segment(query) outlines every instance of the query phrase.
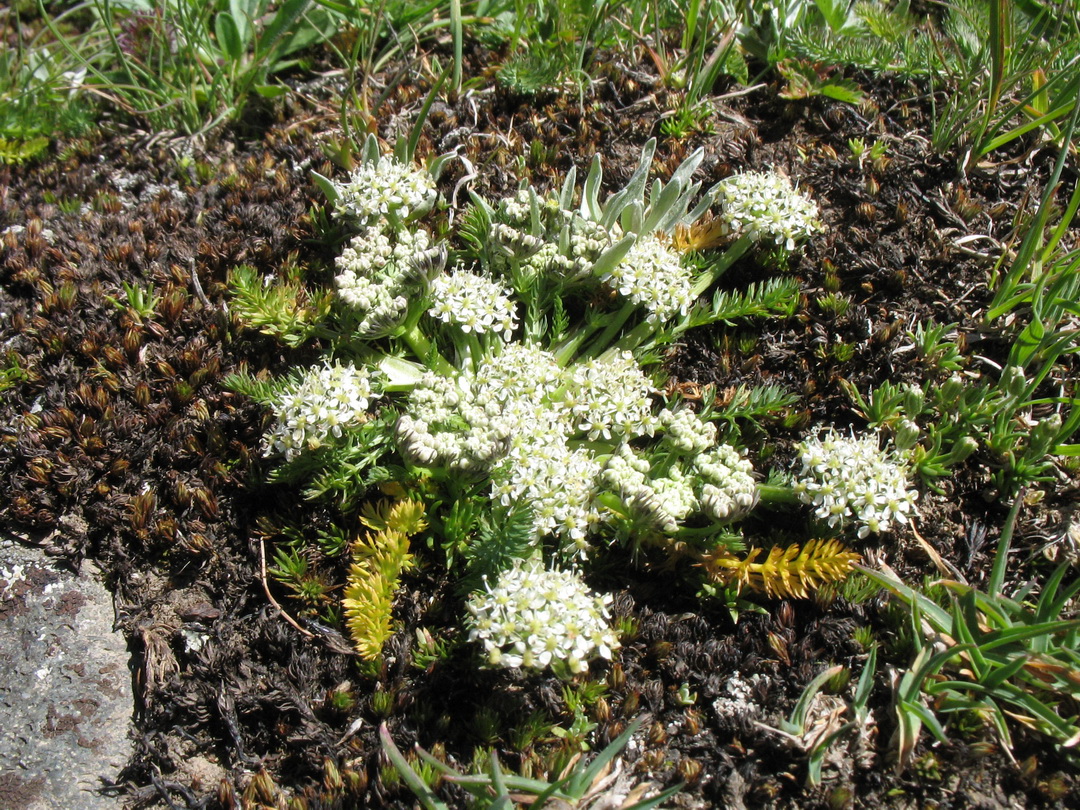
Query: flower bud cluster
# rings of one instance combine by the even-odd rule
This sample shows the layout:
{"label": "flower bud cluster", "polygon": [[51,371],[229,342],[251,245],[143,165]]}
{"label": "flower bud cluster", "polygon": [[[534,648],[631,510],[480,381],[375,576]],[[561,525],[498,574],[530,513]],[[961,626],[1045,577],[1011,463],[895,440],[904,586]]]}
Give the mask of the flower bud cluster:
{"label": "flower bud cluster", "polygon": [[894,451],[881,451],[879,432],[869,432],[862,435],[845,437],[830,428],[825,435],[808,438],[798,446],[801,467],[793,489],[802,501],[813,506],[815,516],[833,526],[845,526],[850,520],[856,524],[859,538],[888,530],[893,522],[906,523],[915,506],[918,492],[908,488],[908,467],[905,457]]}
{"label": "flower bud cluster", "polygon": [[639,455],[627,444],[623,443],[608,459],[602,471],[600,479],[604,487],[618,494],[633,519],[670,535],[678,530],[680,521],[696,509],[698,504],[691,491],[687,493],[685,487],[680,488],[682,475],[665,482],[650,478],[651,464],[647,459]]}
{"label": "flower bud cluster", "polygon": [[340,438],[344,427],[366,421],[369,404],[379,396],[372,391],[370,373],[364,368],[336,364],[308,369],[301,378],[281,393],[274,407],[276,423],[266,437],[265,455],[282,454],[288,462],[307,450],[317,449],[331,437]]}
{"label": "flower bud cluster", "polygon": [[432,317],[457,326],[467,333],[501,333],[504,340],[509,342],[516,325],[516,304],[510,299],[511,291],[483,276],[459,269],[452,273],[435,279],[431,287],[433,304],[427,313]]}
{"label": "flower bud cluster", "polygon": [[398,224],[423,214],[431,208],[437,196],[434,180],[426,170],[417,170],[390,157],[385,156],[374,162],[366,162],[355,169],[347,180],[333,183],[338,196],[334,204],[336,216],[353,220],[364,226],[373,225],[383,218]]}
{"label": "flower bud cluster", "polygon": [[754,506],[757,497],[751,464],[733,447],[721,444],[709,451],[696,454],[686,463],[669,464],[661,475],[654,471],[649,460],[638,454],[625,442],[608,459],[600,475],[600,484],[618,494],[633,518],[668,534],[677,532],[682,521],[696,513],[702,513],[717,522],[727,522],[743,516]]}
{"label": "flower bud cluster", "polygon": [[384,335],[402,322],[406,317],[410,299],[422,293],[432,277],[441,272],[446,256],[443,245],[432,247],[427,232],[403,230],[390,234],[377,227],[369,227],[353,239],[336,260],[340,273],[334,278],[339,297],[362,316],[355,330],[359,336],[369,338]]}
{"label": "flower bud cluster", "polygon": [[816,203],[808,197],[796,191],[785,176],[771,172],[747,172],[729,177],[717,185],[717,199],[722,207],[719,218],[725,229],[725,233],[737,237],[748,235],[754,240],[768,240],[789,250],[793,250],[797,241],[823,229]]}
{"label": "flower bud cluster", "polygon": [[526,564],[503,572],[495,584],[485,583],[485,590],[474,593],[467,601],[469,640],[482,642],[488,664],[495,666],[541,670],[550,667],[559,675],[572,675],[587,671],[589,661],[597,656],[610,660],[620,642],[609,624],[611,595],[598,596],[592,593],[578,575],[570,571],[545,570],[535,565]]}
{"label": "flower bud cluster", "polygon": [[479,388],[472,377],[465,373],[450,377],[428,371],[419,381],[409,396],[407,410],[399,416],[395,426],[395,435],[400,452],[412,462],[424,466],[440,466],[466,473],[486,472],[502,459],[509,449],[512,424],[503,413],[500,403]]}
{"label": "flower bud cluster", "polygon": [[715,423],[703,421],[692,409],[684,407],[677,409],[663,409],[658,416],[659,424],[664,428],[664,442],[680,453],[696,455],[704,452],[715,445],[717,440],[717,429]]}
{"label": "flower bud cluster", "polygon": [[715,521],[727,522],[739,519],[752,509],[757,500],[757,489],[752,475],[753,469],[752,464],[730,445],[719,445],[710,451],[694,457],[693,465],[702,482],[700,496],[701,510]]}

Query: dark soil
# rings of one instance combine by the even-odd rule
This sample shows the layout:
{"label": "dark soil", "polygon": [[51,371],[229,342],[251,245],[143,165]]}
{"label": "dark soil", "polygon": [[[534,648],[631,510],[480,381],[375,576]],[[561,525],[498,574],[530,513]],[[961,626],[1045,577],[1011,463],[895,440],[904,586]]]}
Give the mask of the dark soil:
{"label": "dark soil", "polygon": [[[318,238],[309,212],[321,204],[309,172],[336,173],[320,147],[335,137],[335,121],[313,102],[286,107],[266,133],[224,132],[200,144],[142,140],[122,133],[58,145],[55,155],[30,166],[0,168],[0,346],[27,374],[0,402],[0,514],[7,531],[46,546],[75,565],[92,556],[106,569],[137,664],[136,754],[121,777],[133,807],[233,807],[244,797],[253,806],[304,795],[307,807],[411,807],[414,800],[381,760],[376,730],[384,716],[400,748],[417,741],[468,767],[475,746],[495,744],[508,770],[566,751],[552,738],[513,748],[510,733],[540,711],[568,725],[573,718],[558,680],[478,669],[467,645],[427,669],[415,664],[416,628],[453,628],[462,601],[435,566],[421,565],[408,579],[398,605],[401,625],[375,678],[359,673],[346,641],[332,628],[309,623],[307,636],[287,624],[265,593],[260,562],[284,527],[326,519],[292,491],[264,486],[260,446],[267,415],[220,384],[223,376],[240,368],[277,373],[314,356],[312,350],[291,352],[244,328],[227,310],[226,273],[243,262],[267,273],[292,264],[323,280],[335,251]],[[768,427],[776,459],[812,424],[861,425],[840,381],[864,391],[880,381],[935,378],[909,351],[906,331],[922,319],[955,324],[973,353],[1001,363],[1009,345],[981,328],[988,271],[1041,190],[1055,153],[1028,142],[961,177],[957,155],[929,151],[929,103],[919,86],[862,76],[870,100],[859,109],[825,100],[784,102],[771,87],[718,105],[709,133],[660,142],[656,171],[663,174],[699,145],[707,152],[699,177],[706,186],[737,170],[773,167],[797,179],[821,205],[827,230],[791,257],[788,271],[799,279],[806,301],[794,318],[702,330],[667,359],[672,384],[776,383],[801,395],[786,424]],[[805,759],[781,737],[754,724],[788,712],[808,681],[830,662],[860,670],[866,652],[851,636],[859,624],[894,633],[896,609],[880,597],[856,604],[834,593],[811,600],[767,601],[734,622],[724,606],[695,598],[697,577],[689,567],[663,570],[647,561],[636,571],[615,560],[607,582],[602,565],[594,583],[618,590],[617,612],[638,626],[607,673],[608,692],[589,709],[596,751],[644,712],[648,733],[626,753],[631,782],[687,783],[676,804],[687,807],[798,806],[1000,807],[1063,806],[1077,779],[1072,765],[1018,727],[1015,765],[982,727],[956,731],[947,745],[923,738],[913,767],[898,776],[887,759],[894,721],[884,672],[872,700],[876,726],[863,746],[839,746],[820,789],[804,791]],[[554,184],[573,163],[583,172],[596,151],[603,156],[608,189],[627,179],[647,138],[658,135],[665,92],[645,67],[603,75],[585,94],[516,99],[497,89],[434,105],[421,145],[423,155],[459,148],[476,169],[475,191],[493,196],[516,186],[519,154],[537,185]],[[917,530],[974,584],[985,580],[1005,510],[990,487],[988,459],[973,457],[946,485],[946,495],[922,493]],[[1018,564],[1068,526],[1076,491],[1063,474],[1062,485],[1024,512],[1015,544]],[[887,560],[911,583],[937,574],[909,527],[858,550]],[[379,113],[380,134],[390,140],[409,126],[426,89],[399,89]],[[888,142],[887,163],[857,165],[847,148],[855,137]],[[124,282],[152,290],[159,303],[148,320],[122,305]],[[722,701],[734,675],[754,682],[749,707],[732,714]],[[722,281],[734,289],[774,271],[744,261]],[[852,303],[839,317],[816,305],[832,281]],[[770,537],[785,531],[783,513],[751,530]],[[448,200],[463,171],[454,161],[441,183]],[[335,704],[332,693],[349,693],[356,706]],[[697,700],[688,707],[678,697],[683,683]],[[268,588],[288,608],[287,593],[271,581]]]}

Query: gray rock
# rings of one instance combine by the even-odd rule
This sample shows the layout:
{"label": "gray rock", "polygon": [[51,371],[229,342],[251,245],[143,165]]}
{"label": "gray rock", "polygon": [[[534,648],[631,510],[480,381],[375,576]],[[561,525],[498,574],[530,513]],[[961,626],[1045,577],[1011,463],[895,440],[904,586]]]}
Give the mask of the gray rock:
{"label": "gray rock", "polygon": [[79,576],[53,565],[41,550],[0,539],[0,797],[0,808],[7,810],[118,810],[121,800],[96,792],[114,781],[130,755],[129,732],[133,702],[125,639],[113,629],[113,602],[95,566],[85,563]]}

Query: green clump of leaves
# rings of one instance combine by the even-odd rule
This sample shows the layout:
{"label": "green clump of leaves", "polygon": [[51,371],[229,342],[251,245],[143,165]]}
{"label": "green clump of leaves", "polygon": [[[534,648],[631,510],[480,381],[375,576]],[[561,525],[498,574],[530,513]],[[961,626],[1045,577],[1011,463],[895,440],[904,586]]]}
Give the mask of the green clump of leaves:
{"label": "green clump of leaves", "polygon": [[271,279],[263,276],[254,268],[248,265],[240,265],[229,271],[229,284],[232,297],[231,308],[247,327],[273,337],[292,347],[300,346],[317,333],[319,325],[329,314],[331,306],[331,295],[327,292],[312,296],[297,278]]}
{"label": "green clump of leaves", "polygon": [[0,163],[17,165],[33,159],[44,153],[49,148],[50,140],[46,137],[41,136],[21,139],[11,139],[0,136]]}

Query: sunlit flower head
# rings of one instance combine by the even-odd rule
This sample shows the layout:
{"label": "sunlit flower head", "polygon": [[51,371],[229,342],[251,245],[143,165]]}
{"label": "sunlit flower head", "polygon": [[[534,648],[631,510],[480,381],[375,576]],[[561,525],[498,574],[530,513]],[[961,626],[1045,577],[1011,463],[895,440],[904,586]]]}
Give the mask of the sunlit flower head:
{"label": "sunlit flower head", "polygon": [[467,601],[469,640],[482,642],[487,662],[493,666],[539,670],[550,668],[561,676],[570,676],[586,671],[590,660],[599,657],[610,660],[620,645],[616,634],[608,624],[610,595],[598,596],[591,592],[580,577],[572,571],[546,570],[532,562],[502,572],[495,583],[487,583],[484,589],[473,594]]}
{"label": "sunlit flower head", "polygon": [[808,438],[798,446],[800,467],[794,489],[802,501],[813,506],[816,517],[835,527],[855,523],[859,538],[889,530],[893,522],[906,523],[913,511],[918,492],[908,488],[908,463],[903,455],[891,449],[880,450],[881,437],[877,431],[868,432],[860,436],[843,436],[831,428],[823,435]]}
{"label": "sunlit flower head", "polygon": [[788,250],[794,249],[796,242],[822,230],[817,203],[798,192],[786,177],[774,172],[763,172],[748,172],[732,176],[718,183],[716,200],[721,204],[719,219],[728,233],[735,237],[748,235],[755,240],[768,240]]}
{"label": "sunlit flower head", "polygon": [[267,435],[265,455],[282,454],[288,462],[307,450],[317,449],[331,437],[339,438],[346,427],[366,421],[369,404],[379,396],[372,391],[370,375],[367,369],[334,364],[309,369],[296,381],[288,386],[279,396],[274,408],[276,417],[275,425]]}

